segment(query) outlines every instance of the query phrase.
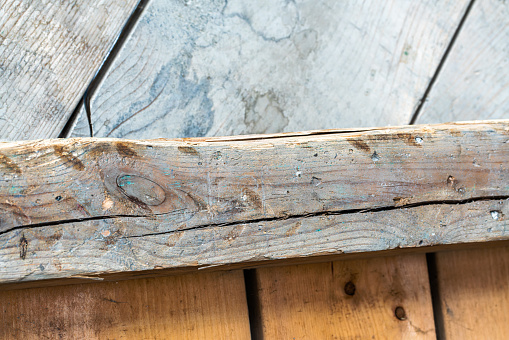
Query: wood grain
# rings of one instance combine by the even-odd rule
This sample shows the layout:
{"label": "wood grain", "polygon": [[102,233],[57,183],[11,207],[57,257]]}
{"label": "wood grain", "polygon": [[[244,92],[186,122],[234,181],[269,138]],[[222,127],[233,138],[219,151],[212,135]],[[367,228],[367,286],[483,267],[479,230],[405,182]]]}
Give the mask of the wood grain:
{"label": "wood grain", "polygon": [[0,7],[0,99],[0,139],[7,140],[46,138],[57,137],[101,64],[137,3],[137,0],[109,1],[88,1],[60,2],[20,1],[6,0]]}
{"label": "wood grain", "polygon": [[[509,110],[509,61],[507,57],[509,50],[509,6],[504,1],[475,1],[475,3],[433,87],[417,121],[421,123],[437,123],[455,120],[507,118]],[[447,339],[506,339],[508,306],[507,285],[509,262],[509,247],[498,247],[490,249],[444,252],[440,252],[435,255],[438,286],[436,291],[441,335]]]}
{"label": "wood grain", "polygon": [[267,339],[363,339],[374,338],[397,339],[409,338],[416,339],[435,339],[435,332],[429,286],[426,276],[421,274],[426,271],[426,260],[421,254],[401,257],[385,257],[367,260],[341,261],[320,264],[265,268],[258,269],[258,293],[260,302],[261,322],[261,335]]}
{"label": "wood grain", "polygon": [[442,312],[444,335],[446,339],[506,339],[509,328],[509,260],[509,247],[484,249],[438,253],[436,259],[440,298],[440,307]]}
{"label": "wood grain", "polygon": [[497,119],[506,119],[509,115],[509,41],[509,4],[505,1],[488,0],[475,2],[457,39],[424,105],[417,123],[441,123],[460,120]]}
{"label": "wood grain", "polygon": [[[314,129],[407,124],[422,96],[466,8],[468,1],[440,1],[418,0],[366,1],[361,5],[354,1],[312,0],[289,2],[283,0],[258,2],[239,0],[225,2],[197,1],[184,3],[153,0],[148,5],[136,26],[91,99],[91,113],[95,137],[146,138],[163,137],[167,138],[268,133]],[[89,124],[83,113],[72,135],[76,137],[89,136]]]}
{"label": "wood grain", "polygon": [[[45,338],[76,339],[250,339],[250,332],[244,286],[237,283],[243,281],[242,271],[229,272],[203,273],[160,278],[133,280],[118,282],[50,287],[0,292],[1,307],[0,320],[0,339],[41,339]],[[216,294],[211,294],[211,286]]]}
{"label": "wood grain", "polygon": [[82,139],[9,143],[0,148],[3,158],[2,209],[0,269],[2,282],[45,279],[102,273],[203,266],[319,255],[373,251],[420,246],[506,239],[505,232],[509,193],[507,163],[509,151],[507,122],[445,125],[376,129],[360,132],[314,132],[306,136],[276,135],[253,139],[235,138],[139,141]]}

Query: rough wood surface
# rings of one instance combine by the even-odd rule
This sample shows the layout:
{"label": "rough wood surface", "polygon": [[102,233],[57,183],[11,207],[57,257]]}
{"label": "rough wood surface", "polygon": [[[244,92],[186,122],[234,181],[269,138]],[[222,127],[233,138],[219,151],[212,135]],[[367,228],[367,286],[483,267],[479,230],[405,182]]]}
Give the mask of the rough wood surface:
{"label": "rough wood surface", "polygon": [[[361,5],[353,1],[251,1],[247,0],[182,2],[153,0],[149,4],[91,100],[91,114],[95,137],[145,138],[148,130],[151,138],[160,137],[164,138],[268,133],[314,129],[407,124],[424,92],[466,8],[468,1],[400,1],[367,1]],[[87,117],[83,114],[72,136],[80,137],[89,136]]]}
{"label": "rough wood surface", "polygon": [[459,35],[432,89],[417,121],[419,123],[440,123],[459,120],[490,119],[507,119],[509,114],[509,5],[508,1],[490,0],[484,0],[475,2]]}
{"label": "rough wood surface", "polygon": [[266,268],[258,268],[258,293],[260,304],[260,332],[264,339],[370,339],[374,338],[395,339],[435,339],[435,333],[428,277],[421,272],[427,272],[425,257],[420,254],[401,257],[385,257],[366,260],[329,262],[322,264]]}
{"label": "rough wood surface", "polygon": [[2,1],[0,12],[0,139],[13,140],[57,137],[80,99],[89,83],[113,44],[124,24],[136,5],[137,0],[110,1],[85,1],[81,0],[72,2],[62,1],[9,1]]}
{"label": "rough wood surface", "polygon": [[430,245],[506,239],[509,189],[508,154],[508,122],[486,122],[359,131],[314,132],[306,136],[276,135],[250,139],[246,137],[232,138],[140,141],[83,139],[6,143],[1,148],[4,181],[0,185],[2,208],[0,268],[1,282],[44,279],[101,273],[212,265],[329,254],[361,252]]}
{"label": "rough wood surface", "polygon": [[442,313],[444,336],[448,339],[506,339],[509,329],[509,315],[508,311],[509,299],[509,247],[498,248],[438,253],[436,259],[439,288],[440,305]]}
{"label": "rough wood surface", "polygon": [[[5,339],[250,339],[248,314],[244,288],[242,271],[185,275],[152,279],[133,280],[118,282],[50,287],[0,292],[1,309],[0,318],[0,338]],[[216,294],[211,294],[212,286]]]}

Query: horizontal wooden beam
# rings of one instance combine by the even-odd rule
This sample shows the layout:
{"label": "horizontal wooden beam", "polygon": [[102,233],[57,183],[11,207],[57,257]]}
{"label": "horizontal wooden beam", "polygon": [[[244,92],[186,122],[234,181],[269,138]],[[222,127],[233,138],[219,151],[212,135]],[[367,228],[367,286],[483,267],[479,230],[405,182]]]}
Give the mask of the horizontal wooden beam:
{"label": "horizontal wooden beam", "polygon": [[508,239],[509,193],[509,121],[484,122],[372,129],[316,131],[292,134],[165,140],[73,139],[4,143],[0,145],[0,283],[120,274],[132,276],[139,272],[171,268],[175,269],[258,263],[269,260],[293,259],[324,255],[347,254]]}

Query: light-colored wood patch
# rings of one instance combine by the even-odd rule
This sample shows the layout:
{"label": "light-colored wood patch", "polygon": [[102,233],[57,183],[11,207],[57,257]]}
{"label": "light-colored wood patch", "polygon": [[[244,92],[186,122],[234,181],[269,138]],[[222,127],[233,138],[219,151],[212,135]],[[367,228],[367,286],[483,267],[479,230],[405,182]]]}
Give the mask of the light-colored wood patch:
{"label": "light-colored wood patch", "polygon": [[[342,1],[271,1],[257,2],[242,0],[224,2],[196,1],[188,3],[160,0],[153,0],[148,5],[131,36],[126,42],[91,100],[91,111],[95,137],[145,138],[164,137],[168,138],[265,133],[344,127],[399,125],[407,123],[424,92],[465,10],[468,1],[404,1],[399,0],[383,1],[372,0],[361,4]],[[89,125],[83,113],[72,136],[89,136]]]}
{"label": "light-colored wood patch", "polygon": [[509,117],[509,5],[508,1],[492,0],[475,2],[449,55],[432,89],[417,121],[419,123],[440,123],[461,120],[496,119],[505,119]]}
{"label": "light-colored wood patch", "polygon": [[32,139],[57,137],[61,131],[95,73],[98,69],[137,3],[137,0],[111,1],[78,1],[70,2],[20,1],[8,0],[1,3],[0,10],[0,139],[6,140]]}

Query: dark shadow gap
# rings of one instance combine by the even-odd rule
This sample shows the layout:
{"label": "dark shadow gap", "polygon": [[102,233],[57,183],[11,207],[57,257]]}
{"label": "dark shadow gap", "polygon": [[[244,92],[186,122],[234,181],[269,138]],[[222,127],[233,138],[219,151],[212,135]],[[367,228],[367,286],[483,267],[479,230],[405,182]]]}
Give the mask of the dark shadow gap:
{"label": "dark shadow gap", "polygon": [[440,289],[438,281],[438,275],[436,261],[436,253],[427,253],[426,257],[430,286],[433,314],[434,319],[436,336],[437,340],[445,339],[444,318],[443,311],[441,307],[441,298]]}
{"label": "dark shadow gap", "polygon": [[258,291],[258,282],[256,276],[256,269],[243,269],[247,304],[249,320],[250,327],[251,339],[256,340],[263,339],[261,314],[260,301]]}
{"label": "dark shadow gap", "polygon": [[452,37],[450,42],[445,51],[443,56],[438,65],[435,72],[428,85],[410,121],[409,125],[414,125],[426,101],[428,96],[440,73],[444,64],[450,53],[468,16],[474,4],[475,0],[471,0],[467,7],[463,16],[459,23],[457,28]]}
{"label": "dark shadow gap", "polygon": [[139,1],[136,7],[125,24],[109,52],[90,83],[83,96],[74,110],[63,129],[57,138],[67,138],[69,135],[73,126],[77,119],[82,106],[84,106],[88,121],[90,134],[90,137],[93,137],[93,130],[90,106],[90,99],[93,95],[97,87],[101,82],[121,48],[127,39],[148,3],[150,0],[139,0]]}

